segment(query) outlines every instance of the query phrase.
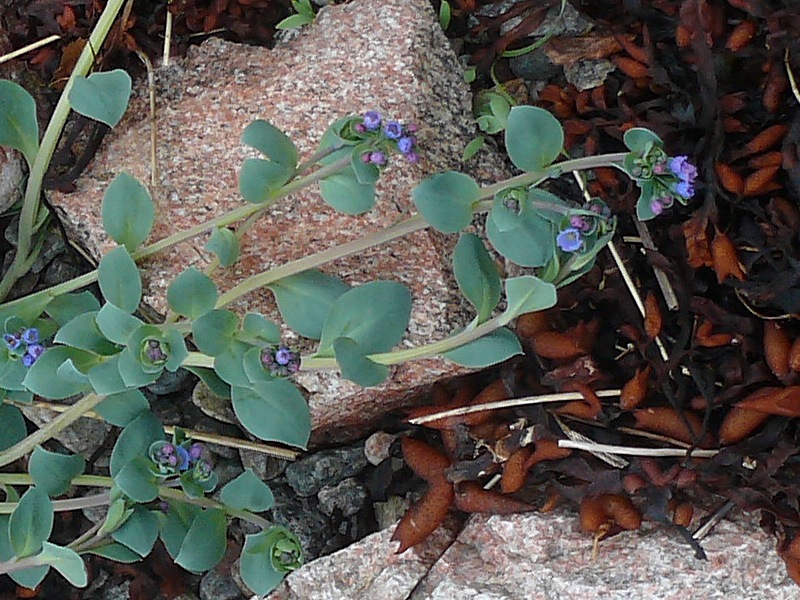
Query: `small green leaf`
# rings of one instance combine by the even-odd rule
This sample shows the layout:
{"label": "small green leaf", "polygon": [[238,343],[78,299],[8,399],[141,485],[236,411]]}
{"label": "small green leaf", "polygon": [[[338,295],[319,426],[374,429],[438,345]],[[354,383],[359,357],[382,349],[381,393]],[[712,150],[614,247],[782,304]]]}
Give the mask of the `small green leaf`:
{"label": "small green leaf", "polygon": [[414,204],[428,223],[438,230],[444,233],[455,233],[469,225],[472,219],[472,205],[480,198],[481,192],[480,188],[475,180],[469,176],[455,171],[451,171],[434,175],[424,180],[414,188],[412,193]]}
{"label": "small green leaf", "polygon": [[95,120],[100,121],[111,127],[115,127],[124,114],[130,97],[132,84],[130,76],[124,71],[119,68],[108,72],[99,72],[91,74],[88,78],[80,76],[75,79],[74,84],[69,93],[69,100],[72,107],[78,113]]}
{"label": "small green leaf", "polygon": [[339,297],[350,289],[348,285],[337,278],[312,269],[280,280],[268,286],[275,296],[282,317],[287,326],[302,336],[312,339],[320,339],[324,323],[331,306]]}
{"label": "small green leaf", "polygon": [[116,353],[121,349],[105,338],[97,326],[95,319],[98,313],[93,311],[80,314],[60,328],[54,339],[55,342],[104,356],[108,356]]}
{"label": "small green leaf", "polygon": [[407,327],[411,309],[411,295],[407,288],[401,284],[393,281],[374,281],[352,289],[339,297],[332,306],[325,321],[317,354],[319,356],[330,356],[333,350],[333,343],[335,339],[342,337],[350,338],[358,344],[366,354],[385,352],[389,350],[401,340]]}
{"label": "small green leaf", "polygon": [[0,453],[19,442],[26,437],[27,432],[24,418],[19,408],[6,404],[0,404]]}
{"label": "small green leaf", "polygon": [[74,365],[82,372],[95,363],[97,357],[84,351],[64,346],[50,347],[28,370],[23,383],[27,389],[38,395],[51,399],[61,399],[81,393],[90,391],[91,387],[88,381],[83,382],[75,380],[68,381],[58,377],[58,370],[68,359],[72,359]]}
{"label": "small green leaf", "polygon": [[155,216],[155,207],[148,191],[142,184],[129,174],[122,172],[109,185],[104,195],[102,203],[102,221],[103,227],[110,237],[119,244],[124,246],[131,254],[149,235],[153,225]]}
{"label": "small green leaf", "polygon": [[564,144],[564,135],[562,127],[556,118],[546,110],[531,106],[516,106],[510,111],[505,136],[505,142],[509,157],[516,167],[526,172],[539,171],[552,164],[561,152]]}
{"label": "small green leaf", "polygon": [[58,325],[63,326],[77,316],[83,313],[100,310],[100,305],[94,294],[87,290],[79,293],[73,293],[61,295],[54,298],[47,306],[46,311],[48,315],[58,323]]}
{"label": "small green leaf", "polygon": [[482,368],[502,362],[515,355],[522,354],[522,348],[515,334],[506,328],[500,328],[478,339],[443,354],[445,358],[459,365],[474,368]]}
{"label": "small green leaf", "polygon": [[[223,398],[230,398],[231,390],[230,385],[220,378],[218,374],[212,369],[202,367],[190,366],[184,368],[198,377],[212,393]],[[220,359],[217,356],[217,361]]]}
{"label": "small green leaf", "polygon": [[82,474],[85,467],[85,460],[80,456],[54,453],[37,446],[29,459],[28,469],[35,486],[49,496],[58,496],[67,492],[71,486],[72,479]]}
{"label": "small green leaf", "polygon": [[111,359],[116,361],[120,377],[127,388],[139,388],[150,384],[157,380],[160,375],[161,371],[157,369],[150,371],[145,371],[144,367],[130,348],[125,348],[118,356]]}
{"label": "small green leaf", "polygon": [[133,332],[143,324],[141,320],[111,304],[104,304],[95,317],[95,321],[101,333],[109,340],[117,344],[127,344],[128,340]]}
{"label": "small green leaf", "polygon": [[218,227],[213,229],[212,233],[208,241],[204,246],[204,249],[214,254],[219,261],[222,267],[228,267],[233,265],[238,260],[240,249],[240,244],[238,239],[233,231],[225,227]]}
{"label": "small green leaf", "polygon": [[623,141],[627,148],[633,152],[643,152],[651,145],[663,146],[663,142],[660,137],[648,129],[644,128],[635,127],[626,130],[623,137]]}
{"label": "small green leaf", "polygon": [[215,357],[214,364],[214,370],[221,379],[226,383],[232,386],[239,386],[248,387],[250,383],[250,379],[244,369],[243,362],[244,356],[251,346],[235,340],[225,351]]}
{"label": "small green leaf", "polygon": [[265,531],[260,533],[247,535],[244,547],[241,554],[239,562],[240,573],[243,581],[251,590],[257,594],[265,596],[276,587],[285,578],[285,573],[276,570],[272,562],[272,551],[274,543],[270,543],[269,533]]}
{"label": "small green leaf", "polygon": [[319,182],[320,191],[324,201],[337,211],[350,215],[360,215],[372,209],[375,202],[375,184],[361,184],[351,167],[329,176]]}
{"label": "small green leaf", "polygon": [[283,30],[300,28],[313,22],[315,18],[302,14],[296,14],[285,18],[274,27],[279,30]]}
{"label": "small green leaf", "polygon": [[112,538],[143,557],[147,556],[151,551],[158,537],[159,525],[157,517],[150,511],[141,506],[134,506],[132,514],[122,525],[111,534]]}
{"label": "small green leaf", "polygon": [[163,427],[160,421],[150,412],[145,412],[126,426],[118,438],[112,451],[109,468],[112,476],[116,476],[124,466],[138,457],[146,457],[151,444],[156,441],[163,440],[165,436]]}
{"label": "small green leaf", "polygon": [[223,487],[220,493],[220,499],[225,505],[238,510],[246,510],[257,513],[270,509],[274,503],[274,497],[269,487],[257,477],[251,469],[247,469],[243,473]]}
{"label": "small green leaf", "polygon": [[506,314],[516,316],[549,308],[555,305],[557,300],[557,293],[554,285],[533,276],[521,276],[507,279],[505,283],[507,302]]}
{"label": "small green leaf", "polygon": [[95,393],[102,395],[116,394],[125,391],[129,387],[122,378],[119,369],[120,354],[110,357],[106,360],[90,368],[87,373],[89,382]]}
{"label": "small green leaf", "polygon": [[218,294],[217,287],[209,277],[193,267],[189,267],[178,275],[167,290],[167,298],[170,308],[177,313],[193,320],[213,309],[217,300]]}
{"label": "small green leaf", "polygon": [[638,184],[640,188],[640,195],[636,204],[636,208],[637,218],[641,221],[645,221],[650,220],[658,216],[652,209],[652,202],[656,195],[656,188],[652,181],[639,181]]}
{"label": "small green leaf", "polygon": [[146,503],[155,500],[158,496],[158,479],[151,469],[151,462],[143,456],[137,456],[125,464],[114,477],[114,481],[118,488],[133,501],[139,503]]}
{"label": "small green leaf", "polygon": [[292,174],[292,170],[280,164],[262,159],[248,158],[244,162],[239,174],[239,189],[243,198],[250,203],[259,204],[268,201],[274,192],[281,188],[290,178]]}
{"label": "small green leaf", "polygon": [[513,228],[506,222],[509,229],[501,230],[491,216],[486,220],[486,233],[489,240],[499,254],[518,265],[530,267],[539,267],[544,265],[551,259],[553,251],[552,239],[554,234],[554,227],[552,223],[532,211],[526,211],[519,214],[518,219],[519,227]]}
{"label": "small green leaf", "polygon": [[10,578],[19,585],[25,588],[32,589],[36,589],[48,573],[50,569],[50,565],[45,565],[43,566],[36,566],[9,573]]}
{"label": "small green leaf", "polygon": [[53,521],[53,506],[45,491],[31,486],[21,498],[18,505],[12,514],[8,526],[8,532],[11,546],[15,555],[20,558],[34,555],[40,552],[42,548],[42,543],[48,539],[52,531]]}
{"label": "small green leaf", "polygon": [[48,542],[44,542],[42,551],[38,558],[42,561],[56,569],[70,584],[76,587],[86,587],[88,580],[87,572],[84,562],[78,554],[73,550],[69,548],[56,545]]}
{"label": "small green leaf", "polygon": [[443,31],[445,31],[448,29],[451,19],[451,8],[448,0],[442,0],[440,5],[439,14],[439,24]]}
{"label": "small green leaf", "polygon": [[176,564],[193,573],[200,573],[211,569],[221,560],[225,552],[227,541],[226,533],[227,527],[225,513],[216,509],[204,509],[193,521],[174,560]]}
{"label": "small green leaf", "polygon": [[231,395],[233,408],[238,419],[249,432],[262,440],[280,442],[299,447],[305,448],[309,438],[311,429],[310,415],[307,404],[299,390],[286,379],[276,379],[271,381],[257,382],[250,388],[234,386]]}
{"label": "small green leaf", "polygon": [[205,313],[193,323],[193,338],[195,343],[200,351],[210,356],[217,356],[225,352],[233,340],[239,325],[239,318],[230,311],[222,309],[216,309]]}
{"label": "small green leaf", "polygon": [[98,283],[106,300],[121,310],[132,314],[138,307],[141,298],[142,286],[138,268],[128,252],[124,247],[119,247],[112,250],[102,257],[98,269]]}
{"label": "small green leaf", "polygon": [[201,511],[200,507],[185,502],[173,501],[168,501],[168,509],[165,514],[160,518],[161,524],[159,534],[162,541],[169,554],[174,560],[180,551],[189,529],[192,524]]}
{"label": "small green leaf", "polygon": [[453,270],[460,290],[475,308],[478,313],[476,322],[481,323],[488,319],[492,312],[499,302],[501,294],[501,282],[497,267],[478,236],[472,233],[462,234],[454,250],[453,263]]}
{"label": "small green leaf", "polygon": [[16,149],[22,153],[28,163],[29,169],[33,165],[39,146],[39,132],[35,102],[31,95],[24,88],[13,82],[5,80],[0,80],[0,145]]}
{"label": "small green leaf", "polygon": [[92,554],[118,562],[128,564],[141,561],[142,557],[123,545],[115,542],[111,542],[102,546],[89,549],[87,553]]}
{"label": "small green leaf", "polygon": [[254,340],[265,341],[272,344],[278,344],[281,340],[281,331],[279,326],[259,313],[248,312],[242,321],[242,337]]}
{"label": "small green leaf", "polygon": [[462,156],[462,161],[465,162],[469,160],[475,156],[483,147],[485,143],[485,139],[483,135],[479,135],[468,143],[465,147]]}
{"label": "small green leaf", "polygon": [[297,166],[298,154],[296,147],[289,137],[279,129],[266,121],[260,119],[252,122],[246,127],[241,137],[241,143],[254,148],[274,162],[292,170]]}
{"label": "small green leaf", "polygon": [[370,387],[379,385],[389,376],[389,369],[384,365],[379,364],[367,358],[367,352],[355,341],[346,337],[335,338],[333,345],[333,349],[343,377],[363,387]]}
{"label": "small green leaf", "polygon": [[107,396],[101,403],[96,406],[95,411],[105,420],[111,424],[120,427],[125,427],[142,414],[149,412],[149,403],[146,397],[138,390],[129,390]]}

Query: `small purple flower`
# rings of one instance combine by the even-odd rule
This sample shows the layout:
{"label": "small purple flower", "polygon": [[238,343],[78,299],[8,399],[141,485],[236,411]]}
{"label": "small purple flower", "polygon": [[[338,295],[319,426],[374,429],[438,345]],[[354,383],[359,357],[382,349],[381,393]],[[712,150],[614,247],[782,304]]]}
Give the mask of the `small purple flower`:
{"label": "small purple flower", "polygon": [[398,122],[394,121],[390,121],[385,125],[384,132],[387,138],[394,140],[397,140],[402,137],[403,133],[403,129],[402,125]]}
{"label": "small purple flower", "polygon": [[4,334],[3,338],[9,350],[16,350],[21,345],[22,341],[18,336],[11,334]]}
{"label": "small purple flower", "polygon": [[688,156],[683,155],[674,157],[670,160],[669,167],[673,174],[678,177],[682,181],[692,185],[697,175],[697,168],[689,162]]}
{"label": "small purple flower", "polygon": [[570,227],[563,230],[557,235],[556,242],[560,249],[565,252],[574,252],[580,249],[583,244],[583,239],[581,231],[575,227]]}
{"label": "small purple flower", "polygon": [[161,448],[160,452],[162,456],[167,457],[173,455],[175,452],[175,447],[173,444],[169,443],[165,443]]}
{"label": "small purple flower", "polygon": [[406,154],[410,153],[414,146],[414,139],[410,137],[405,136],[398,139],[398,148],[402,154]]}
{"label": "small purple flower", "polygon": [[694,189],[693,185],[689,182],[685,181],[681,181],[676,184],[675,188],[675,192],[683,198],[687,199],[691,198],[694,194]]}
{"label": "small purple flower", "polygon": [[508,211],[515,214],[519,214],[521,209],[520,203],[518,199],[512,197],[508,197],[502,200],[502,204]]}
{"label": "small purple flower", "polygon": [[29,368],[34,364],[36,360],[31,354],[27,353],[23,355],[22,360],[23,365],[27,368]]}
{"label": "small purple flower", "polygon": [[22,341],[29,345],[32,344],[36,344],[39,340],[39,330],[36,328],[30,328],[23,331],[21,337]]}
{"label": "small purple flower", "polygon": [[36,343],[28,346],[27,353],[33,357],[34,361],[38,359],[45,351],[45,347],[40,344]]}
{"label": "small purple flower", "polygon": [[650,208],[654,215],[658,216],[663,212],[664,206],[658,198],[656,198],[650,201]]}
{"label": "small purple flower", "polygon": [[365,152],[361,155],[361,159],[363,163],[368,164],[370,163],[371,156],[372,152]]}
{"label": "small purple flower", "polygon": [[184,471],[188,469],[190,465],[190,454],[184,447],[180,446],[176,446],[177,459],[179,460],[177,466],[180,471]]}
{"label": "small purple flower", "polygon": [[155,365],[161,364],[167,361],[169,357],[164,351],[161,341],[153,338],[149,338],[145,342],[144,352],[148,360]]}
{"label": "small purple flower", "polygon": [[199,443],[195,443],[191,445],[189,451],[189,455],[190,461],[195,462],[201,458],[203,450],[203,445]]}
{"label": "small purple flower", "polygon": [[291,361],[292,357],[292,352],[286,347],[281,346],[275,354],[275,361],[280,365],[285,366]]}
{"label": "small purple flower", "polygon": [[363,123],[359,123],[354,126],[355,130],[359,133],[364,133],[368,130],[367,129]]}
{"label": "small purple flower", "polygon": [[412,151],[405,155],[408,162],[411,163],[417,163],[419,159],[418,155],[414,152]]}
{"label": "small purple flower", "polygon": [[368,111],[364,114],[363,125],[366,129],[366,130],[373,131],[379,128],[381,123],[381,116],[379,112],[375,111]]}
{"label": "small purple flower", "polygon": [[370,163],[376,165],[381,166],[386,164],[386,157],[384,153],[380,151],[375,151],[370,154]]}

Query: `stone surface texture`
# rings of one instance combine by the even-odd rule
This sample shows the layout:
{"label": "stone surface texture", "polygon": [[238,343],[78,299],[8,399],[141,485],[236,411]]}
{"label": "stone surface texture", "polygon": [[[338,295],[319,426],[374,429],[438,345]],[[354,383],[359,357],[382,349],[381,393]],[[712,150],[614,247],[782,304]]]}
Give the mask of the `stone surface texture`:
{"label": "stone surface texture", "polygon": [[[392,553],[398,543],[389,541],[394,528],[381,531],[340,552],[313,562],[290,574],[268,600],[342,600],[371,598],[413,600],[679,600],[689,599],[786,600],[800,598],[800,589],[787,577],[785,567],[775,550],[775,540],[761,531],[754,516],[736,516],[733,521],[722,521],[703,542],[709,560],[696,560],[687,544],[662,528],[645,527],[641,532],[627,532],[601,542],[594,558],[592,538],[579,530],[577,515],[566,510],[553,514],[524,514],[508,516],[473,515],[451,544],[451,530],[438,531],[420,550],[412,549],[400,557]],[[429,569],[416,568],[423,555],[433,559]]]}
{"label": "stone surface texture", "polygon": [[[474,134],[468,86],[464,83],[460,67],[427,0],[358,1],[322,9],[315,23],[275,50],[237,45],[213,39],[190,51],[188,58],[156,73],[158,184],[149,187],[159,214],[150,241],[160,239],[242,205],[236,175],[245,157],[255,156],[238,141],[245,126],[256,118],[266,119],[288,133],[305,157],[311,154],[326,127],[338,118],[376,108],[389,117],[419,124],[420,162],[412,165],[398,157],[381,178],[377,208],[358,219],[336,213],[324,204],[316,190],[297,194],[277,204],[244,238],[244,255],[237,264],[214,274],[220,289],[227,289],[250,275],[341,243],[392,224],[411,209],[410,190],[425,177],[441,170],[462,169],[459,156]],[[353,286],[380,278],[397,280],[409,286],[414,296],[412,320],[404,345],[415,345],[441,338],[471,318],[459,295],[449,267],[454,237],[422,231],[385,246],[325,266]],[[384,386],[365,391],[329,372],[302,373],[297,380],[308,390],[315,430],[312,444],[355,437],[387,410],[405,405],[429,383],[464,371],[438,358],[399,366]],[[53,202],[63,210],[72,229],[96,257],[116,246],[101,230],[100,203],[107,186],[121,170],[147,184],[150,180],[150,128],[145,89],[139,89],[124,121],[112,132],[72,195],[53,194]],[[146,261],[144,301],[164,313],[166,288],[180,271],[191,265],[203,269],[213,257],[201,247],[208,240],[206,234]],[[500,155],[486,151],[466,169],[483,183],[506,177]],[[278,316],[270,293],[259,290],[234,306],[239,311],[256,310],[274,318]]]}
{"label": "stone surface texture", "polygon": [[20,153],[15,150],[4,147],[0,147],[0,212],[4,212],[14,204],[22,195],[23,188],[22,184],[24,176],[23,167],[23,160]]}

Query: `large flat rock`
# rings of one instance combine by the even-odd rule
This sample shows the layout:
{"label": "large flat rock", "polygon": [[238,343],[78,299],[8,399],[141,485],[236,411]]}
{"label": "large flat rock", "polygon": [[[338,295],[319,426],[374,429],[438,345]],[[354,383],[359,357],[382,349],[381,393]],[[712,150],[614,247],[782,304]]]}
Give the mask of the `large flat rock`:
{"label": "large flat rock", "polygon": [[[399,557],[393,554],[398,542],[390,542],[394,527],[380,532],[334,554],[314,561],[288,576],[268,600],[359,600],[369,598],[396,600],[679,600],[690,598],[709,600],[791,600],[800,597],[800,589],[787,576],[785,566],[775,550],[775,540],[759,529],[755,516],[738,516],[732,521],[722,521],[702,543],[709,560],[697,560],[688,545],[662,527],[645,524],[642,531],[624,533],[601,542],[595,557],[591,537],[579,531],[577,515],[566,510],[544,515],[532,513],[504,516],[475,515],[442,553],[441,545],[453,539],[450,528],[438,531],[418,549],[412,549]],[[418,564],[430,564],[428,570],[420,571]]]}
{"label": "large flat rock", "polygon": [[[358,218],[338,214],[324,204],[316,189],[296,194],[278,204],[244,237],[244,256],[235,266],[217,271],[214,277],[223,291],[256,272],[317,252],[387,226],[409,214],[411,189],[423,178],[437,171],[461,168],[460,155],[475,132],[470,109],[471,96],[458,63],[427,0],[356,1],[323,9],[314,24],[302,30],[297,38],[272,50],[209,40],[175,66],[157,71],[157,185],[149,186],[159,214],[150,242],[196,225],[241,205],[236,173],[249,153],[238,140],[242,131],[253,119],[264,118],[288,133],[305,157],[312,152],[326,127],[339,117],[375,109],[389,117],[419,125],[420,162],[411,165],[398,157],[381,178],[377,208]],[[443,337],[470,319],[452,278],[449,257],[455,238],[424,231],[376,249],[326,265],[325,269],[355,286],[374,279],[392,279],[406,284],[414,294],[412,319],[405,345],[417,345]],[[313,444],[359,436],[385,412],[402,406],[431,383],[464,371],[439,359],[419,361],[396,368],[388,384],[364,391],[332,372],[301,373],[296,380],[308,390],[314,425]],[[150,127],[146,90],[142,84],[126,117],[110,136],[72,194],[54,194],[53,202],[65,213],[69,226],[96,257],[115,246],[101,229],[100,205],[106,187],[123,170],[147,185],[150,179]],[[145,302],[164,313],[166,288],[179,272],[190,265],[203,269],[213,257],[203,249],[207,234],[155,256],[144,264]],[[271,293],[262,290],[245,297],[234,308],[239,311],[254,310],[278,319]],[[473,165],[472,174],[487,183],[504,176],[499,155],[484,152],[481,165]]]}

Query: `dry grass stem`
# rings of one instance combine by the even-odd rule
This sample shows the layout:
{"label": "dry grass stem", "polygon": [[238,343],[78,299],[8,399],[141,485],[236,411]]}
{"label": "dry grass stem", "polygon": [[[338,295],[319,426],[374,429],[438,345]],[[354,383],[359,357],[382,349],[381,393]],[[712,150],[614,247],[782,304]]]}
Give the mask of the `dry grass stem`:
{"label": "dry grass stem", "polygon": [[721,450],[715,449],[704,450],[700,449],[693,450],[674,448],[639,448],[635,447],[601,444],[593,442],[587,442],[568,440],[559,440],[558,445],[563,448],[577,449],[594,453],[599,452],[621,455],[651,457],[687,457],[710,458],[716,455]]}
{"label": "dry grass stem", "polygon": [[60,39],[61,36],[55,34],[48,37],[8,53],[0,57],[0,64],[7,62],[20,56],[26,53],[34,50]]}
{"label": "dry grass stem", "polygon": [[[531,396],[462,407],[407,420],[410,424],[419,425],[444,418],[455,417],[488,410],[495,410],[520,406],[569,401],[576,400],[582,400],[583,396],[578,392],[565,392],[536,396]],[[620,389],[596,390],[598,397],[619,397]]]}

